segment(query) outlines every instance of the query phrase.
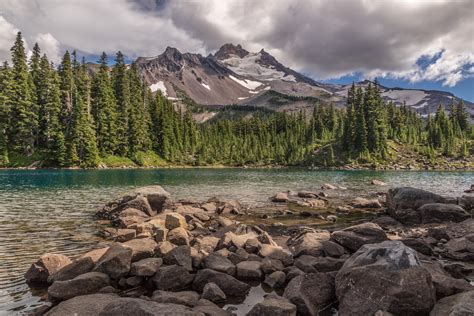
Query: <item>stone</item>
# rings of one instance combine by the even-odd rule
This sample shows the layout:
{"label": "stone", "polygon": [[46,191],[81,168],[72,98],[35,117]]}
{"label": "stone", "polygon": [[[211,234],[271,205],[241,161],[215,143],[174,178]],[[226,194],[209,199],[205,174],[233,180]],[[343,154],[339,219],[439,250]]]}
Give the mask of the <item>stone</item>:
{"label": "stone", "polygon": [[140,285],[143,281],[143,277],[139,276],[131,276],[133,277],[126,278],[125,282],[128,287],[136,287]]}
{"label": "stone", "polygon": [[382,186],[386,186],[387,184],[385,182],[375,179],[374,178],[371,182],[372,185]]}
{"label": "stone", "polygon": [[207,212],[211,213],[215,213],[217,211],[217,207],[215,203],[213,202],[208,202],[210,203],[205,203],[200,206],[201,208]]}
{"label": "stone", "polygon": [[200,297],[199,294],[193,291],[188,291],[172,292],[166,291],[158,290],[153,293],[151,300],[160,303],[169,303],[188,306],[193,308],[197,303]]}
{"label": "stone", "polygon": [[422,224],[428,223],[449,222],[447,221],[456,222],[460,222],[470,218],[470,214],[461,207],[457,205],[452,204],[432,203],[428,203],[430,204],[425,204],[418,209],[421,219]]}
{"label": "stone", "polygon": [[280,261],[286,266],[293,264],[294,261],[293,256],[290,251],[282,248],[283,247],[278,246],[274,246],[266,244],[262,244],[262,245],[259,251],[259,255],[264,258],[266,258],[275,259]]}
{"label": "stone", "polygon": [[250,255],[249,254],[246,250],[242,248],[238,248],[235,252],[230,252],[227,257],[234,265],[240,262],[249,260]]}
{"label": "stone", "polygon": [[132,229],[117,229],[116,233],[114,237],[115,241],[120,242],[125,242],[130,240],[136,237],[136,230]]}
{"label": "stone", "polygon": [[127,208],[123,210],[120,213],[119,217],[127,217],[132,216],[141,217],[145,218],[150,216],[149,215],[140,210],[133,208]]}
{"label": "stone", "polygon": [[285,289],[283,296],[293,304],[296,305],[298,314],[315,316],[324,314],[329,312],[328,308],[336,299],[334,289],[334,277],[329,273],[311,273],[309,274],[305,274],[294,277],[288,284]]}
{"label": "stone", "polygon": [[326,202],[324,200],[320,199],[316,199],[312,198],[314,199],[305,199],[305,202],[308,203],[309,207],[314,208],[324,208],[326,206]]}
{"label": "stone", "polygon": [[426,268],[431,275],[432,279],[436,292],[436,296],[438,300],[444,297],[459,293],[465,291],[474,290],[474,287],[468,283],[465,279],[457,279],[450,276],[443,268],[440,263],[436,262],[425,262],[422,267]]}
{"label": "stone", "polygon": [[247,315],[250,316],[259,316],[263,315],[282,316],[296,316],[296,312],[297,310],[296,305],[293,304],[288,300],[286,298],[275,295],[267,295],[262,302],[257,303],[250,311]]}
{"label": "stone", "polygon": [[261,268],[264,274],[270,274],[276,271],[282,271],[285,267],[281,261],[276,259],[266,258],[264,258],[261,262]]}
{"label": "stone", "polygon": [[179,246],[175,248],[174,248],[165,255],[164,254],[163,260],[165,264],[169,265],[173,265],[175,264],[181,266],[185,268],[189,271],[192,271],[191,247],[187,246]]}
{"label": "stone", "polygon": [[262,278],[263,274],[261,268],[261,263],[257,261],[245,261],[238,263],[236,266],[236,273],[238,278],[248,280],[259,280]]}
{"label": "stone", "polygon": [[135,196],[135,197],[139,196],[145,198],[150,206],[153,212],[153,214],[160,213],[168,206],[171,204],[171,195],[159,185],[148,186],[139,188],[128,193],[127,195],[132,197]]}
{"label": "stone", "polygon": [[109,247],[103,247],[105,248],[100,248],[92,250],[80,256],[78,259],[87,257],[91,258],[95,265],[99,261],[104,254],[108,251]]}
{"label": "stone", "polygon": [[324,248],[322,242],[330,239],[330,233],[325,230],[320,230],[316,231],[306,231],[287,240],[287,244],[289,249],[293,254],[296,257],[303,255],[321,256],[324,255]]}
{"label": "stone", "polygon": [[57,272],[62,268],[70,264],[71,260],[66,256],[58,254],[54,254],[46,253],[39,258],[36,262],[32,264],[24,276],[28,284],[39,285],[43,285],[48,284],[48,278],[52,275]]}
{"label": "stone", "polygon": [[194,280],[193,285],[193,289],[201,293],[203,291],[205,284],[212,282],[216,284],[228,297],[239,297],[244,296],[248,293],[250,289],[249,285],[236,279],[236,278],[227,274],[210,269],[203,269],[198,271]]}
{"label": "stone", "polygon": [[134,276],[141,276],[146,277],[153,276],[157,271],[162,264],[164,259],[160,258],[147,258],[133,263],[132,262],[130,274]]}
{"label": "stone", "polygon": [[182,228],[186,229],[187,228],[187,224],[186,220],[184,216],[178,213],[168,213],[170,214],[166,214],[165,225],[166,229],[172,230],[176,228]]}
{"label": "stone", "polygon": [[448,263],[444,264],[443,269],[448,273],[454,278],[461,279],[463,279],[470,275],[470,274],[474,272],[474,267],[470,267],[470,266],[457,262],[453,263]]}
{"label": "stone", "polygon": [[186,229],[182,228],[183,227],[179,227],[169,231],[167,235],[167,240],[173,244],[178,246],[185,245],[190,245],[189,236],[187,232]]}
{"label": "stone", "polygon": [[339,259],[328,257],[315,257],[306,255],[302,255],[296,259],[294,265],[303,271],[307,273],[328,272],[334,271],[338,271],[343,265],[345,261],[344,259]]}
{"label": "stone", "polygon": [[151,316],[174,315],[201,316],[199,313],[195,312],[190,308],[186,306],[175,304],[164,304],[138,298],[121,298],[116,300],[115,300],[105,306],[102,310],[99,315],[104,316],[130,315]]}
{"label": "stone", "polygon": [[468,210],[472,212],[474,209],[474,194],[470,193],[472,194],[466,194],[460,197],[458,201],[458,204],[466,210]]}
{"label": "stone", "polygon": [[131,249],[124,247],[120,244],[116,243],[117,244],[112,244],[109,248],[97,263],[93,270],[93,271],[98,272],[102,272],[108,275],[113,279],[117,279],[128,274],[130,270],[133,251]]}
{"label": "stone", "polygon": [[126,242],[122,244],[124,247],[132,249],[132,262],[138,261],[146,258],[153,257],[154,255],[157,244],[153,239],[149,238],[145,238],[141,239],[134,239]]}
{"label": "stone", "polygon": [[178,291],[188,289],[192,283],[194,279],[194,275],[190,274],[187,269],[181,266],[175,265],[165,266],[160,267],[152,279],[156,286],[158,290],[173,291]]}
{"label": "stone", "polygon": [[224,292],[220,289],[218,285],[213,282],[212,282],[205,284],[201,296],[202,299],[205,299],[217,304],[222,303],[224,303],[226,299],[226,296]]}
{"label": "stone", "polygon": [[227,258],[218,254],[212,254],[212,255],[205,257],[203,263],[203,267],[206,268],[211,269],[231,275],[235,275],[236,271],[236,266]]}
{"label": "stone", "polygon": [[416,252],[399,241],[387,241],[377,244],[365,244],[347,260],[336,276],[336,293],[339,303],[339,313],[344,314],[371,315],[380,310],[395,314],[412,315],[426,315],[432,308],[436,300],[435,289],[429,272],[421,266]]}
{"label": "stone", "polygon": [[192,215],[194,216],[194,217],[203,222],[206,222],[210,220],[212,218],[209,215],[203,212],[198,212]]}
{"label": "stone", "polygon": [[378,225],[384,229],[388,229],[393,227],[397,227],[401,226],[401,223],[389,216],[381,216],[371,221],[374,223]]}
{"label": "stone", "polygon": [[430,316],[443,316],[447,315],[452,316],[463,316],[474,315],[474,290],[466,292],[457,294],[445,297],[438,301],[430,313]]}
{"label": "stone", "polygon": [[217,220],[218,224],[222,227],[226,227],[230,226],[234,224],[234,221],[226,217],[222,216],[218,216],[216,220]]}
{"label": "stone", "polygon": [[400,240],[402,242],[407,246],[417,251],[422,254],[429,256],[433,255],[433,250],[430,246],[430,245],[425,242],[421,239],[417,238],[405,238]]}
{"label": "stone", "polygon": [[288,266],[290,267],[286,267],[283,271],[286,275],[286,281],[289,281],[295,277],[305,274],[303,271],[298,268],[294,266]]}
{"label": "stone", "polygon": [[95,265],[95,264],[91,257],[84,257],[78,259],[67,265],[62,268],[48,278],[48,283],[52,283],[55,281],[63,281],[72,279],[84,273],[91,272]]}
{"label": "stone", "polygon": [[338,258],[344,255],[345,253],[345,248],[340,245],[334,242],[329,240],[324,240],[326,241],[321,241],[322,249],[325,256],[330,257]]}
{"label": "stone", "polygon": [[109,285],[110,280],[109,276],[103,273],[97,272],[89,272],[78,276],[73,279],[64,281],[55,281],[48,289],[48,296],[50,300],[55,301],[60,301],[69,299],[78,296],[92,294],[98,292],[102,288]]}
{"label": "stone", "polygon": [[237,248],[242,248],[244,247],[247,240],[257,238],[258,236],[254,231],[242,234],[237,234],[231,231],[227,231],[221,238],[219,242],[218,248],[228,248],[232,246],[234,246]]}
{"label": "stone", "polygon": [[142,196],[138,196],[133,199],[129,201],[124,203],[120,206],[119,207],[123,209],[128,208],[133,208],[141,211],[149,216],[153,216],[156,215],[156,212],[152,210],[151,206],[146,198]]}
{"label": "stone", "polygon": [[279,192],[274,196],[272,197],[272,201],[278,203],[285,203],[289,201],[288,193],[284,192]]}
{"label": "stone", "polygon": [[158,243],[154,250],[155,256],[159,257],[163,257],[164,256],[170,251],[176,247],[175,245],[168,241],[164,241],[159,243]]}
{"label": "stone", "polygon": [[381,208],[382,206],[379,200],[377,199],[367,199],[359,197],[356,197],[350,204],[351,206],[355,208]]}
{"label": "stone", "polygon": [[327,183],[324,183],[321,187],[322,190],[334,190],[338,188],[337,186]]}
{"label": "stone", "polygon": [[353,226],[352,226],[339,231],[336,231],[331,234],[331,240],[336,242],[344,247],[349,250],[353,252],[357,251],[363,244],[379,243],[387,240],[387,236],[381,227],[376,224],[372,223],[365,223]]}
{"label": "stone", "polygon": [[266,276],[263,283],[273,288],[279,288],[284,287],[286,279],[286,276],[284,272],[282,271],[276,271]]}
{"label": "stone", "polygon": [[214,252],[219,242],[219,238],[212,236],[202,236],[204,237],[199,237],[195,239],[193,248],[194,247],[203,254],[208,255]]}
{"label": "stone", "polygon": [[445,245],[447,252],[442,255],[455,260],[466,261],[474,261],[474,233],[458,238],[454,238],[448,241]]}
{"label": "stone", "polygon": [[223,309],[218,306],[212,302],[208,300],[204,299],[200,299],[196,305],[193,309],[193,311],[200,313],[202,314],[200,315],[211,316],[230,316],[235,315],[229,311]]}
{"label": "stone", "polygon": [[316,192],[304,191],[299,191],[297,194],[298,197],[305,198],[317,198],[319,197],[317,193]]}
{"label": "stone", "polygon": [[120,217],[113,220],[112,223],[114,226],[125,229],[133,227],[133,225],[144,223],[144,218],[139,216],[123,216],[125,217]]}
{"label": "stone", "polygon": [[253,238],[247,240],[244,246],[245,250],[249,253],[258,253],[259,249],[261,248],[261,244],[259,240],[257,238]]}
{"label": "stone", "polygon": [[46,316],[62,316],[66,315],[89,316],[97,316],[104,308],[107,305],[113,301],[119,299],[119,296],[112,294],[93,294],[87,295],[77,296],[68,300],[63,301],[54,307],[44,314]]}
{"label": "stone", "polygon": [[410,209],[415,210],[425,204],[432,203],[445,203],[446,199],[439,195],[425,190],[408,187],[397,187],[389,190],[387,194],[386,203],[387,207],[391,213],[390,215],[394,218],[398,220],[394,215],[393,211],[406,209]]}
{"label": "stone", "polygon": [[157,243],[160,242],[166,241],[168,232],[168,229],[159,227],[155,231],[155,240]]}

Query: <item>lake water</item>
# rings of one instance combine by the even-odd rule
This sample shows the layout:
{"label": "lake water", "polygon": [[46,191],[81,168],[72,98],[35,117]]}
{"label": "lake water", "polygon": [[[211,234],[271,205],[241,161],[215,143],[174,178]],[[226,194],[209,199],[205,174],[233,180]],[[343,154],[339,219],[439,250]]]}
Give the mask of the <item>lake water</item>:
{"label": "lake water", "polygon": [[382,190],[397,186],[412,186],[449,196],[458,196],[474,182],[474,172],[370,171],[311,171],[299,169],[281,169],[277,170],[255,169],[156,169],[154,170],[0,170],[0,313],[30,310],[36,306],[41,306],[39,294],[31,291],[24,282],[23,275],[32,263],[45,252],[62,253],[72,258],[92,248],[101,240],[96,234],[98,228],[93,219],[95,210],[109,200],[132,188],[155,184],[161,185],[172,194],[174,198],[192,198],[203,200],[215,196],[225,199],[235,198],[252,205],[262,205],[268,202],[268,197],[280,191],[289,190],[318,190],[322,183],[334,183],[349,188],[341,193],[348,196],[375,192],[382,188],[370,186],[370,181],[375,178],[390,184]]}

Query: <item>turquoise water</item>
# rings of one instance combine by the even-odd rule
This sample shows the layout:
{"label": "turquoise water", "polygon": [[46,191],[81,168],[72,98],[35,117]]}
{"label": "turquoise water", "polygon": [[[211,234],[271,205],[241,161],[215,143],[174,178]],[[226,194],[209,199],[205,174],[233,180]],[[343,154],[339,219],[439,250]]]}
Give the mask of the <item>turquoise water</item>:
{"label": "turquoise water", "polygon": [[[458,196],[474,182],[474,172],[368,171],[310,171],[298,169],[281,169],[277,170],[255,169],[156,169],[154,170],[0,170],[0,314],[4,311],[22,311],[29,310],[40,304],[39,292],[32,292],[23,281],[23,275],[33,261],[45,252],[63,253],[73,257],[94,247],[100,240],[93,218],[94,211],[107,201],[128,190],[140,186],[160,184],[176,198],[191,198],[202,200],[215,196],[225,199],[235,198],[252,205],[261,205],[268,202],[268,197],[282,190],[318,190],[322,183],[332,183],[344,186],[349,190],[337,192],[347,197],[357,195],[368,194],[397,186],[414,186],[449,196]],[[369,182],[375,178],[384,181],[390,186],[384,187],[373,187]]]}

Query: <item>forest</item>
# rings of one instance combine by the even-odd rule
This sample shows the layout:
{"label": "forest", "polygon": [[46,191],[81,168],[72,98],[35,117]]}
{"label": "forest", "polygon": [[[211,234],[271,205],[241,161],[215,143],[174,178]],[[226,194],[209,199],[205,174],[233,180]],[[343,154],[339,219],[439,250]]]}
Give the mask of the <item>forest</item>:
{"label": "forest", "polygon": [[471,155],[474,137],[469,115],[462,101],[451,105],[446,113],[441,104],[435,114],[423,118],[408,107],[384,102],[376,83],[363,89],[353,84],[347,95],[347,105],[343,110],[332,105],[315,103],[313,111],[291,113],[253,112],[252,116],[233,119],[210,120],[204,123],[195,123],[191,111],[183,111],[159,93],[153,94],[142,80],[136,63],[127,65],[122,53],[118,52],[111,67],[105,53],[101,54],[97,71],[90,71],[84,59],[78,61],[76,52],[65,53],[60,64],[54,66],[36,43],[28,59],[20,32],[11,50],[11,65],[5,62],[0,69],[0,167],[21,166],[31,161],[41,161],[41,167],[72,167],[93,168],[101,165],[116,166],[129,161],[140,166],[165,164],[202,166],[207,165],[252,166],[281,165],[333,167],[344,165],[354,161],[381,163],[388,161],[394,156],[393,146],[406,145],[429,159],[440,157],[462,158]]}

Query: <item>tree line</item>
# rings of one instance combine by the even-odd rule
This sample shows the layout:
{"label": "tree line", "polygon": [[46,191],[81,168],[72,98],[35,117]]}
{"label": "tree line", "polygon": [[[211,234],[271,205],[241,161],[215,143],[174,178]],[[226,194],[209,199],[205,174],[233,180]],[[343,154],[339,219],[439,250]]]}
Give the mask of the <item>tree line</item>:
{"label": "tree line", "polygon": [[171,163],[201,165],[221,163],[228,165],[263,164],[296,165],[322,165],[329,166],[346,163],[352,160],[384,161],[390,157],[390,141],[417,146],[428,158],[440,154],[448,156],[468,156],[473,135],[470,118],[462,101],[449,107],[449,116],[440,105],[435,116],[423,118],[407,107],[384,102],[377,84],[370,84],[364,89],[352,85],[348,92],[346,109],[339,109],[330,104],[316,104],[311,115],[302,111],[295,113],[282,113],[256,112],[249,118],[211,120],[201,124],[194,122],[191,111],[182,111],[160,93],[153,95],[140,76],[138,66],[134,63],[127,65],[121,51],[116,54],[113,67],[109,67],[108,57],[104,52],[100,57],[97,71],[91,71],[83,59],[79,62],[76,52],[66,52],[58,66],[53,65],[37,44],[33,47],[31,58],[27,58],[21,33],[18,34],[11,50],[12,66],[5,62],[0,69],[0,166],[7,166],[14,157],[40,154],[45,166],[73,167],[97,167],[106,156],[128,157],[136,162],[141,154],[156,155]]}

